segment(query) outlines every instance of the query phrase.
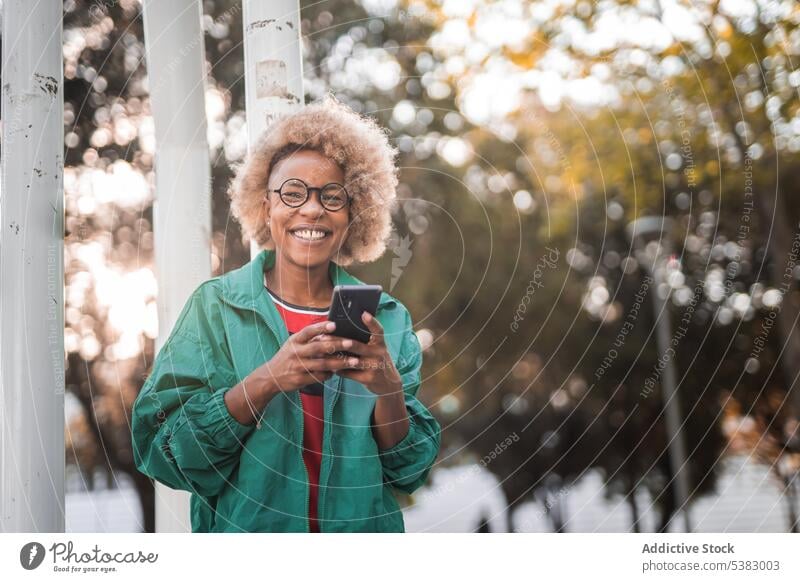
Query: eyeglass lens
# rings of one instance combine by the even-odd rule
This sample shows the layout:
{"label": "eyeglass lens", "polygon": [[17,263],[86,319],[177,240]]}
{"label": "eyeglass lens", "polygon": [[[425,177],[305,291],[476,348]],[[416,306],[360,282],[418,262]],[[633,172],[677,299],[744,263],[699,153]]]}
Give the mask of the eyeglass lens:
{"label": "eyeglass lens", "polygon": [[319,199],[323,207],[330,210],[337,210],[343,207],[347,204],[347,194],[343,186],[333,183],[326,185],[322,189],[316,188],[308,188],[301,180],[288,180],[281,186],[279,194],[283,202],[289,206],[294,207],[300,206],[307,201],[309,194],[309,190],[316,190],[320,191]]}

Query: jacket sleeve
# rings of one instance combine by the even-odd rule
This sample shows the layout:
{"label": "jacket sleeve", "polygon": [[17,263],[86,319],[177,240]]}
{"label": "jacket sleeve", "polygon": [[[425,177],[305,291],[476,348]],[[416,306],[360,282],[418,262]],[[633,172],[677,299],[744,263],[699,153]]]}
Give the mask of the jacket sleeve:
{"label": "jacket sleeve", "polygon": [[406,406],[409,418],[409,429],[405,437],[390,448],[379,451],[385,479],[395,488],[410,495],[424,483],[434,463],[440,449],[440,426],[431,413],[416,397],[420,386],[422,358],[422,350],[416,335],[412,328],[410,316],[406,315],[407,330],[404,336],[396,366],[402,379]]}
{"label": "jacket sleeve", "polygon": [[209,331],[208,315],[196,290],[185,305],[170,336],[157,354],[151,371],[133,405],[131,424],[133,457],[136,467],[144,474],[175,489],[190,491],[206,497],[218,494],[228,482],[238,464],[244,441],[256,425],[243,425],[232,417],[224,401],[224,395],[231,386],[212,387],[211,377],[220,384],[206,336]]}

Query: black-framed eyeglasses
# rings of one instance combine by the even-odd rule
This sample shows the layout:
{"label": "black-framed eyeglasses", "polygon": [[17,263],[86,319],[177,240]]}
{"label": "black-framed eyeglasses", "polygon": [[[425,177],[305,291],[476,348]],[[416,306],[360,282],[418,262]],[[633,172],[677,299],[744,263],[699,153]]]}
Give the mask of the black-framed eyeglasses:
{"label": "black-framed eyeglasses", "polygon": [[283,203],[288,206],[294,208],[300,207],[308,200],[309,196],[312,191],[317,191],[320,203],[326,210],[333,211],[337,211],[348,205],[350,201],[350,197],[347,191],[343,185],[335,182],[329,183],[321,187],[311,187],[301,180],[296,178],[290,178],[283,182],[279,189],[272,189],[268,191],[278,193]]}

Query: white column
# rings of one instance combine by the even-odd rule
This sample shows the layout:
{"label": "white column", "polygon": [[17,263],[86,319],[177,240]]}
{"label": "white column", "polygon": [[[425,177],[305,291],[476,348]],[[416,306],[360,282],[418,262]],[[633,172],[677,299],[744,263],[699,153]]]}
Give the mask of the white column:
{"label": "white column", "polygon": [[2,44],[2,174],[0,188],[0,532],[63,532],[65,527],[64,502],[65,451],[64,432],[64,394],[63,211],[63,151],[62,0],[4,0],[3,5]]}
{"label": "white column", "polygon": [[[156,266],[158,285],[159,336],[156,345],[158,351],[175,324],[177,317],[192,291],[211,276],[211,216],[210,157],[206,135],[204,37],[201,25],[202,10],[199,0],[144,0],[143,10],[150,102],[156,135],[154,225]],[[191,530],[189,514],[189,492],[175,490],[156,482],[156,532],[185,532]]]}
{"label": "white column", "polygon": [[[243,0],[243,30],[245,65],[246,112],[248,136],[248,152],[273,118],[281,113],[295,111],[304,105],[302,69],[302,55],[300,39],[300,12],[298,0]],[[251,256],[255,256],[258,250],[255,244],[251,241]]]}

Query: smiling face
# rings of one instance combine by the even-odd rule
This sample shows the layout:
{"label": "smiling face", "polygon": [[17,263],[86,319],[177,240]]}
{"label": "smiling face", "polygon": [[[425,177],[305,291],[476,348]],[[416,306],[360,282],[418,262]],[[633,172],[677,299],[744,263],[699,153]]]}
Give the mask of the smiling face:
{"label": "smiling face", "polygon": [[318,191],[312,191],[303,206],[295,208],[285,205],[276,191],[289,178],[298,178],[310,187],[320,188],[332,182],[344,184],[344,173],[335,162],[318,152],[311,150],[301,150],[290,154],[275,164],[268,180],[269,195],[265,202],[269,209],[269,228],[278,254],[286,261],[305,268],[311,268],[326,265],[335,256],[345,239],[349,220],[349,210],[347,206],[337,211],[330,211],[321,205]]}

